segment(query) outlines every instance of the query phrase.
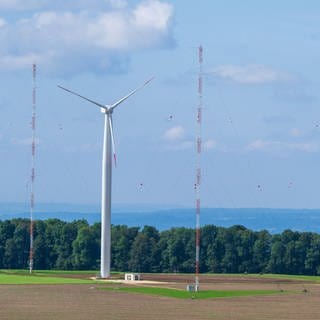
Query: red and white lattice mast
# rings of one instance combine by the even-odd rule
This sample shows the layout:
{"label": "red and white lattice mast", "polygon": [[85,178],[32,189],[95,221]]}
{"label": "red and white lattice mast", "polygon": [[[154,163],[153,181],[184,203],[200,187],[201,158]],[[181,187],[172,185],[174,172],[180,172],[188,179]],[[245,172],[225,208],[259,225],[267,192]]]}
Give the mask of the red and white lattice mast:
{"label": "red and white lattice mast", "polygon": [[31,122],[32,134],[31,151],[32,155],[31,174],[30,200],[30,241],[29,262],[29,272],[32,273],[33,269],[33,246],[34,212],[34,208],[35,200],[34,193],[35,171],[35,164],[36,142],[36,64],[32,64],[32,77],[33,81],[32,98],[32,118]]}
{"label": "red and white lattice mast", "polygon": [[195,279],[195,290],[198,291],[199,289],[199,283],[200,261],[200,216],[201,204],[200,200],[201,182],[201,156],[202,142],[201,131],[202,115],[203,103],[202,99],[203,95],[202,91],[203,83],[202,74],[203,50],[202,46],[199,46],[198,51],[199,70],[198,79],[198,103],[196,115],[197,129],[196,146],[197,154],[196,181],[195,185],[196,201],[196,256]]}

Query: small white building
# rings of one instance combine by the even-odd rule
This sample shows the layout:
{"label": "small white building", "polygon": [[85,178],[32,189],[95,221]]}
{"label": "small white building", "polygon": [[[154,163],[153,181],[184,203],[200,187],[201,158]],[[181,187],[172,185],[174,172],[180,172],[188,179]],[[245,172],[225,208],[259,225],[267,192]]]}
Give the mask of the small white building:
{"label": "small white building", "polygon": [[140,281],[141,279],[141,275],[137,273],[125,273],[125,280],[128,281]]}

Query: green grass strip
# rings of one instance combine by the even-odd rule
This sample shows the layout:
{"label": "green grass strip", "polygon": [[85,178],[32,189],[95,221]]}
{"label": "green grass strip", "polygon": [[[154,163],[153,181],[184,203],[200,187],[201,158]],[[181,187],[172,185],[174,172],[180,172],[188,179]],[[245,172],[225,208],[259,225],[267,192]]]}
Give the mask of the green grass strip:
{"label": "green grass strip", "polygon": [[[32,274],[41,275],[49,275],[53,276],[68,275],[84,275],[93,276],[97,273],[96,271],[76,270],[33,270]],[[25,269],[0,269],[0,275],[1,273],[8,274],[18,274],[29,275],[29,270]]]}
{"label": "green grass strip", "polygon": [[101,290],[110,290],[126,292],[162,296],[173,298],[186,299],[197,299],[220,298],[226,298],[235,297],[252,296],[261,295],[278,294],[282,293],[278,290],[207,290],[195,292],[190,292],[182,290],[172,289],[167,288],[149,287],[105,287]]}
{"label": "green grass strip", "polygon": [[60,277],[39,276],[35,275],[17,274],[10,274],[0,273],[0,285],[4,285],[33,284],[88,284],[92,283],[92,280],[83,279],[79,279]]}

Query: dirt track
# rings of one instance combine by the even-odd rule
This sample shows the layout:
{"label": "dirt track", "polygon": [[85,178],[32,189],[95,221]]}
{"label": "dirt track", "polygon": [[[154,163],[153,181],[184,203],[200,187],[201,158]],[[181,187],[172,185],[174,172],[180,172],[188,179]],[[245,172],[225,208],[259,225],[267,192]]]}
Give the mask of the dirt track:
{"label": "dirt track", "polygon": [[[253,320],[279,319],[302,320],[315,320],[320,319],[320,309],[318,305],[320,298],[320,286],[312,283],[303,283],[299,281],[277,281],[265,279],[261,282],[248,277],[235,283],[233,277],[201,278],[201,289],[273,289],[278,288],[292,293],[267,296],[200,300],[184,300],[135,294],[130,294],[122,292],[98,290],[97,288],[103,285],[0,285],[0,320],[7,320],[49,320],[114,319],[150,319],[154,320],[179,319]],[[190,281],[190,277],[161,276],[161,279],[171,282],[171,286],[178,287],[184,287],[183,279]],[[153,281],[160,278],[152,277]]]}

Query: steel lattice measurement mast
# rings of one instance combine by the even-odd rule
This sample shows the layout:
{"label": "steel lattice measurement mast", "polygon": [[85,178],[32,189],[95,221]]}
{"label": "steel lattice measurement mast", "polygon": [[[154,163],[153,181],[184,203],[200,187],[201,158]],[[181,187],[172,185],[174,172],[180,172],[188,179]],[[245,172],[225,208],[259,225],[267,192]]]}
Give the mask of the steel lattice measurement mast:
{"label": "steel lattice measurement mast", "polygon": [[35,200],[34,193],[35,171],[35,165],[36,143],[36,64],[32,64],[32,77],[33,81],[32,98],[32,117],[31,122],[32,134],[31,151],[32,157],[31,174],[30,179],[31,177],[30,198],[30,240],[29,261],[29,272],[32,274],[34,261],[33,260],[33,244],[34,212],[34,208]]}
{"label": "steel lattice measurement mast", "polygon": [[203,83],[203,79],[202,77],[203,73],[202,69],[203,55],[203,50],[202,46],[199,46],[198,51],[199,70],[198,77],[198,103],[196,115],[197,134],[196,141],[196,146],[197,158],[195,190],[196,196],[196,256],[195,279],[195,290],[198,291],[199,289],[199,283],[200,261],[200,220],[201,202],[200,198],[201,194],[201,160],[202,140],[202,136],[201,132],[202,128],[202,115],[203,103],[202,99],[203,95],[202,91]]}

